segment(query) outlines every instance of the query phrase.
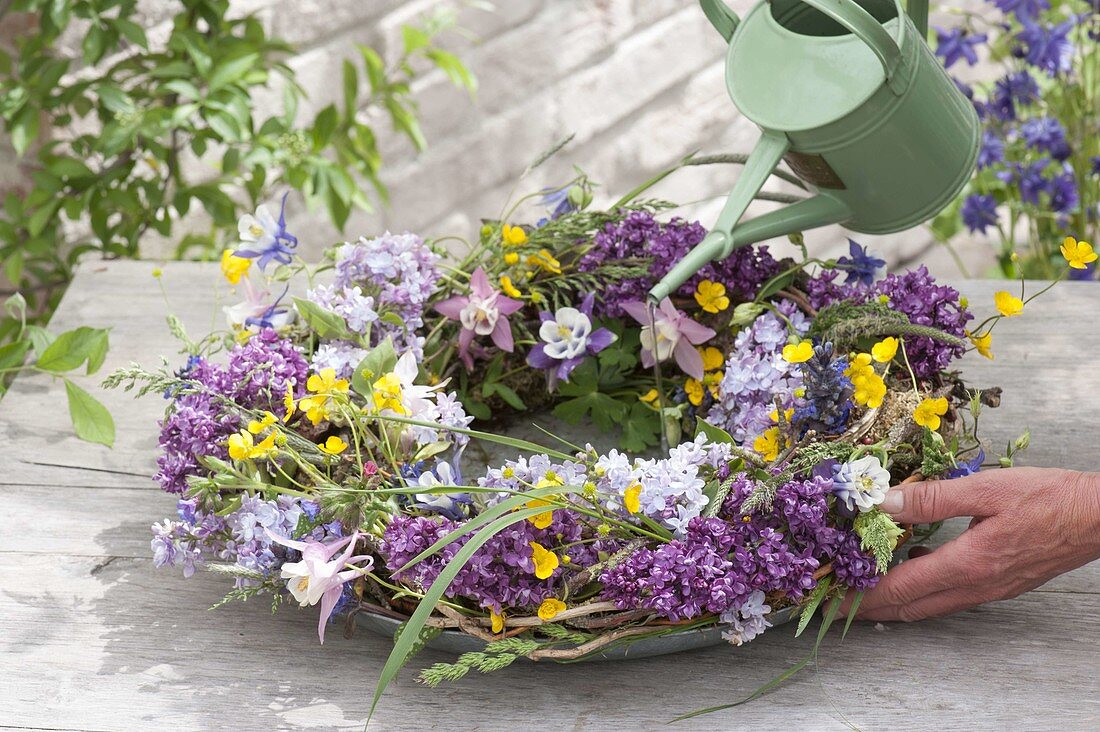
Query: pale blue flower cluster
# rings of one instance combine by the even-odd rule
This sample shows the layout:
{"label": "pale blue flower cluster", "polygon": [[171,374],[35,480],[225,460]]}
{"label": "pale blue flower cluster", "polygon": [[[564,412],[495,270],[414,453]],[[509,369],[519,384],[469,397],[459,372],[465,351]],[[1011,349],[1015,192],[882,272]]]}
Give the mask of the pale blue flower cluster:
{"label": "pale blue flower cluster", "polygon": [[794,391],[802,385],[801,368],[782,359],[782,350],[792,332],[801,335],[808,330],[809,324],[804,314],[790,301],[782,301],[777,308],[782,316],[769,311],[760,316],[747,328],[738,334],[726,363],[717,398],[706,418],[709,423],[726,430],[741,444],[752,444],[755,438],[775,424],[770,415],[775,409],[775,398],[779,397],[785,409],[794,405]]}

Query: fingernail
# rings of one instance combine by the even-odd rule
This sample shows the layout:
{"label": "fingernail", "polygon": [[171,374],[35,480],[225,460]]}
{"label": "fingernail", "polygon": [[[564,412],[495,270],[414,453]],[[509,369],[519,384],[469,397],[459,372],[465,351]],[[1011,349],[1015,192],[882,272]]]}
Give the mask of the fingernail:
{"label": "fingernail", "polygon": [[903,491],[897,490],[890,490],[886,495],[883,501],[879,506],[880,510],[892,515],[899,513],[904,509],[904,495]]}

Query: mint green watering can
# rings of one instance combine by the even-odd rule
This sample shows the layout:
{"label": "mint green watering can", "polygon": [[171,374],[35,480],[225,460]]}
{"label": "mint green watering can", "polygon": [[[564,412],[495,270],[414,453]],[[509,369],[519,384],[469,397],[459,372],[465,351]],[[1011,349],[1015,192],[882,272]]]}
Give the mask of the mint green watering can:
{"label": "mint green watering can", "polygon": [[[699,0],[704,13],[729,44],[726,67],[728,90],[736,107],[764,131],[711,232],[650,291],[654,303],[671,294],[711,260],[726,258],[738,247],[803,230],[837,223],[855,232],[878,234],[903,230],[931,218],[950,202],[969,179],[978,151],[979,124],[975,110],[944,71],[927,45],[927,0],[909,0],[908,16],[898,0],[773,0],[756,4],[742,20],[720,0]],[[780,161],[784,161],[814,196],[773,212],[740,223],[748,205]]]}

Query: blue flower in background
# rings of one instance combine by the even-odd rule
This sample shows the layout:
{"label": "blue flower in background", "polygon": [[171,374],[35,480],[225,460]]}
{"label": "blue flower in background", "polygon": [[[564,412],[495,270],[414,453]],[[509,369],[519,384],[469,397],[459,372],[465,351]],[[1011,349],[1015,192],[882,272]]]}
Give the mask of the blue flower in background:
{"label": "blue flower in background", "polygon": [[1093,262],[1086,265],[1084,269],[1071,268],[1069,274],[1069,279],[1077,281],[1090,281],[1095,279],[1097,270],[1097,262]]}
{"label": "blue flower in background", "polygon": [[1040,96],[1040,91],[1037,83],[1028,71],[1020,71],[1007,75],[996,82],[994,91],[991,96],[989,106],[994,115],[998,118],[1005,121],[1015,120],[1017,115],[1017,106],[1025,106],[1038,100]]}
{"label": "blue flower in background", "polygon": [[1004,161],[1005,146],[1004,142],[997,134],[990,130],[985,130],[982,137],[981,144],[977,160],[977,165],[980,170]]}
{"label": "blue flower in background", "polygon": [[963,477],[977,473],[981,470],[981,466],[985,459],[984,450],[980,448],[978,454],[970,460],[958,462],[955,468],[947,472],[946,477],[951,479]]}
{"label": "blue flower in background", "polygon": [[1010,168],[997,173],[997,177],[1007,184],[1016,185],[1019,189],[1021,198],[1024,202],[1034,205],[1039,205],[1040,193],[1049,192],[1050,181],[1042,175],[1050,163],[1050,158],[1043,158],[1025,165],[1017,163]]}
{"label": "blue flower in background", "polygon": [[971,195],[964,200],[961,210],[961,216],[964,223],[971,232],[985,233],[987,228],[991,226],[995,227],[999,223],[996,208],[997,204],[995,198],[991,195]]}
{"label": "blue flower in background", "polygon": [[541,227],[549,220],[556,219],[563,215],[574,212],[578,209],[569,196],[573,187],[572,182],[564,187],[542,189],[539,204],[550,212],[549,218],[541,218],[535,226]]}
{"label": "blue flower in background", "polygon": [[993,4],[1006,15],[1012,14],[1022,21],[1026,19],[1035,19],[1042,10],[1049,9],[1050,5],[1049,0],[992,0]]}
{"label": "blue flower in background", "polygon": [[837,268],[847,273],[845,283],[859,282],[866,285],[871,285],[880,276],[886,265],[885,261],[869,254],[866,248],[849,239],[849,256],[837,259]]}
{"label": "blue flower in background", "polygon": [[1063,213],[1073,210],[1077,205],[1079,201],[1078,191],[1073,172],[1070,170],[1054,177],[1049,181],[1050,209],[1056,212]]}
{"label": "blue flower in background", "polygon": [[987,34],[970,34],[965,28],[954,28],[946,30],[936,27],[937,39],[936,55],[943,57],[944,68],[949,68],[961,59],[965,59],[969,65],[974,66],[978,60],[975,48],[987,40]]}
{"label": "blue flower in background", "polygon": [[1022,136],[1029,147],[1048,152],[1055,160],[1062,161],[1068,158],[1071,154],[1071,150],[1065,138],[1065,129],[1059,120],[1051,117],[1039,117],[1030,119],[1022,123],[1019,129]]}
{"label": "blue flower in background", "polygon": [[1074,47],[1068,36],[1075,26],[1074,21],[1070,20],[1057,25],[1049,24],[1041,25],[1022,19],[1023,30],[1018,33],[1017,38],[1023,45],[1023,58],[1028,64],[1044,70],[1052,77],[1071,70]]}

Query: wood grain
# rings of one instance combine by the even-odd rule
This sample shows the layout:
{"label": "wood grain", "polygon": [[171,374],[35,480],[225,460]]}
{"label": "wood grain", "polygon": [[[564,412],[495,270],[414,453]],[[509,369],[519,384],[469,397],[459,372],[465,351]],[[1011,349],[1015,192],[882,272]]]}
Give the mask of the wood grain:
{"label": "wood grain", "polygon": [[[71,438],[61,385],[45,377],[21,378],[0,405],[0,507],[0,727],[128,731],[147,728],[264,730],[289,728],[362,729],[374,682],[389,649],[388,639],[361,634],[345,640],[335,627],[319,647],[314,609],[286,608],[273,617],[261,601],[206,611],[226,588],[223,578],[202,574],[185,581],[176,571],[155,571],[149,560],[149,525],[173,512],[173,501],[150,482],[156,454],[156,422],[164,405],[156,398],[134,401],[121,392],[101,394],[118,421],[118,445],[113,452]],[[1098,728],[1100,708],[1095,662],[1100,624],[1100,566],[1088,566],[1058,578],[1035,592],[942,620],[890,627],[856,623],[843,645],[835,634],[823,649],[819,670],[806,672],[758,703],[680,724],[673,729],[849,729]],[[810,644],[781,629],[741,649],[718,648],[662,658],[566,667],[529,663],[434,690],[413,684],[411,668],[389,689],[371,730],[656,729],[676,714],[741,696],[800,658]],[[962,371],[974,385],[1002,385],[1003,405],[982,417],[991,452],[1029,425],[1033,444],[1020,463],[1095,470],[1100,442],[1100,371],[1086,362],[1100,352],[1097,285],[1066,282],[995,331],[993,363],[969,355]],[[177,350],[163,323],[167,308],[148,262],[120,262],[83,268],[54,319],[58,329],[84,324],[112,327],[112,348],[104,371],[135,361],[148,365]],[[207,330],[218,313],[215,266],[178,263],[165,267],[164,283],[172,308],[195,334]],[[988,312],[997,283],[956,282],[978,312]],[[442,658],[428,653],[412,662],[414,668]],[[523,433],[539,442],[546,439],[533,427]],[[951,522],[944,539],[966,526]],[[100,376],[79,380],[93,389]]]}

